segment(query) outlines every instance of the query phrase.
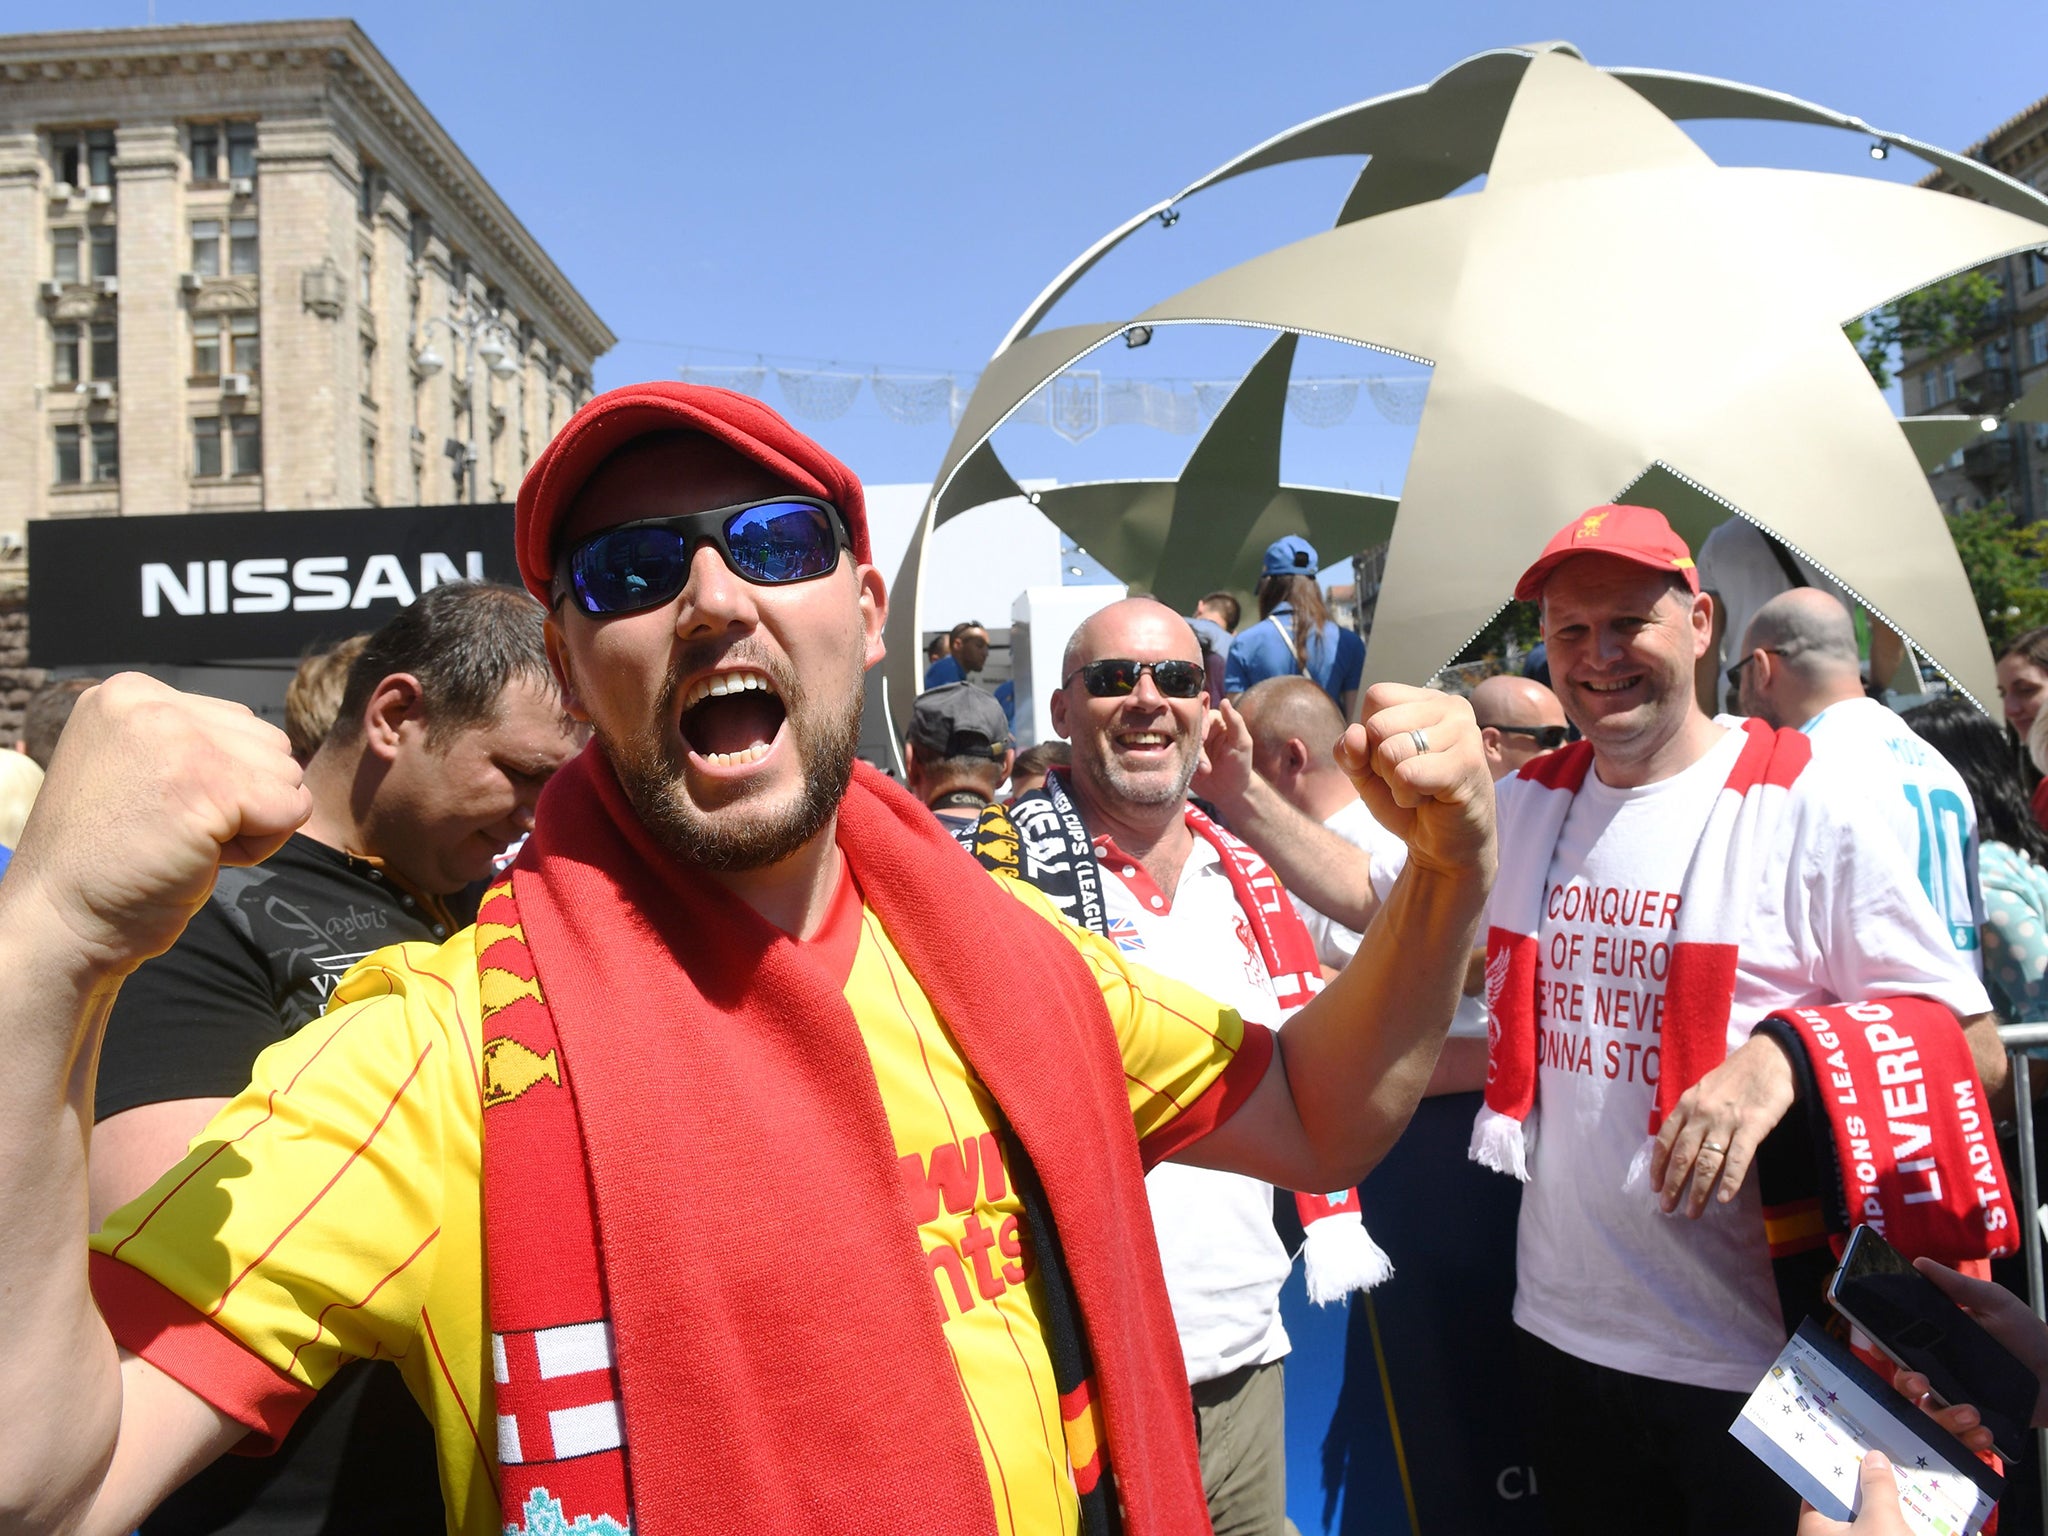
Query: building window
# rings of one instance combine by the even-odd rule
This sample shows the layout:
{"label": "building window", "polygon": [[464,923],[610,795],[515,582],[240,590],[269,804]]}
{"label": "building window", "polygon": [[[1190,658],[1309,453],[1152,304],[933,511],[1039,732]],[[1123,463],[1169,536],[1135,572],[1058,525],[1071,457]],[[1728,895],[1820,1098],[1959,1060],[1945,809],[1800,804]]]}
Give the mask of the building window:
{"label": "building window", "polygon": [[253,219],[234,219],[229,221],[229,272],[235,275],[255,275],[258,270],[258,222]]}
{"label": "building window", "polygon": [[81,428],[76,424],[61,424],[54,427],[55,467],[55,481],[61,485],[73,485],[81,483]]}
{"label": "building window", "polygon": [[260,418],[252,415],[241,415],[229,418],[231,447],[231,473],[235,475],[255,475],[262,470]]}
{"label": "building window", "polygon": [[92,376],[95,380],[112,381],[118,379],[118,334],[115,322],[94,322],[90,328],[90,349]]}
{"label": "building window", "polygon": [[90,425],[90,437],[92,461],[92,479],[96,482],[115,482],[119,477],[118,427],[110,421]]}
{"label": "building window", "polygon": [[376,343],[371,336],[361,336],[360,341],[359,393],[363,402],[374,404],[376,391],[374,387]]}
{"label": "building window", "polygon": [[1955,363],[1951,360],[1942,364],[1941,371],[1942,403],[1952,402],[1956,398],[1957,390]]}
{"label": "building window", "polygon": [[2028,341],[2029,363],[2033,365],[2048,363],[2048,320],[2038,320],[2031,323],[2028,330]]}
{"label": "building window", "polygon": [[109,128],[56,134],[52,136],[52,170],[55,180],[76,187],[113,185],[114,134]]}
{"label": "building window", "polygon": [[376,504],[378,499],[376,487],[377,479],[377,440],[375,434],[364,432],[362,439],[362,490],[366,504]]}
{"label": "building window", "polygon": [[219,125],[213,124],[195,124],[189,130],[191,178],[195,182],[211,183],[220,180],[220,163],[221,142]]}
{"label": "building window", "polygon": [[244,414],[226,417],[210,416],[194,418],[192,422],[193,474],[196,479],[220,478],[224,472],[235,477],[259,474],[262,468],[260,416]]}
{"label": "building window", "polygon": [[52,380],[56,386],[74,386],[80,381],[81,345],[80,328],[75,322],[53,325],[53,357]]}
{"label": "building window", "polygon": [[2048,284],[2048,257],[2044,257],[2043,253],[2037,250],[2029,252],[2026,259],[2027,263],[2028,287],[2036,289]]}
{"label": "building window", "polygon": [[220,372],[221,342],[221,319],[217,316],[203,316],[194,318],[193,327],[194,342],[192,372],[194,378],[210,380],[217,378]]}
{"label": "building window", "polygon": [[260,369],[260,340],[257,314],[246,313],[229,316],[199,316],[193,320],[193,359],[192,374],[195,379],[211,380],[226,372],[254,377]]}
{"label": "building window", "polygon": [[116,228],[110,224],[94,225],[89,231],[91,264],[91,275],[95,278],[115,277],[118,273],[116,235]]}
{"label": "building window", "polygon": [[191,227],[191,270],[200,277],[218,277],[224,270],[235,275],[255,275],[258,270],[258,222],[253,219],[233,219],[225,222],[228,246],[225,270],[222,261],[221,240],[224,222],[214,219],[194,220]]}
{"label": "building window", "polygon": [[252,312],[232,316],[228,322],[230,362],[230,371],[254,377],[260,370],[258,316]]}
{"label": "building window", "polygon": [[377,201],[377,173],[366,162],[361,168],[358,190],[358,219],[367,225],[373,219]]}
{"label": "building window", "polygon": [[60,283],[75,283],[81,280],[80,250],[81,231],[75,227],[52,229],[52,277]]}
{"label": "building window", "polygon": [[192,424],[193,458],[193,474],[195,478],[219,478],[222,470],[221,435],[222,421],[218,416],[194,418]]}
{"label": "building window", "polygon": [[367,309],[372,305],[374,290],[374,272],[372,256],[368,252],[359,253],[358,264],[358,299],[361,306]]}
{"label": "building window", "polygon": [[257,174],[256,151],[256,125],[250,122],[228,123],[226,130],[229,177],[234,178],[254,178]]}
{"label": "building window", "polygon": [[[95,322],[86,327],[72,322],[53,325],[53,383],[59,386],[77,386],[90,380],[113,381],[118,377],[118,333],[114,322]],[[89,372],[83,365],[89,361]]]}

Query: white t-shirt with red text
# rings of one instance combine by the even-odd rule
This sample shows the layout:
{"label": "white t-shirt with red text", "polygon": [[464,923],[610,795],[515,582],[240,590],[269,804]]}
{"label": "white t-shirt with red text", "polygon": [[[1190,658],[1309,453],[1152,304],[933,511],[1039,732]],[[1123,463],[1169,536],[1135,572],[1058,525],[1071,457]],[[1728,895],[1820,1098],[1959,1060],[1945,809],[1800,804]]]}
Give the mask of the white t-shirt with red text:
{"label": "white t-shirt with red text", "polygon": [[[1290,1343],[1279,1313],[1279,1293],[1292,1265],[1273,1225],[1273,1187],[1248,1177],[1168,1161],[1145,1178],[1165,1280],[1191,1384],[1286,1356]],[[1134,859],[1123,858],[1113,844],[1097,841],[1109,937],[1145,967],[1204,992],[1252,1021],[1276,1028],[1289,1011],[1279,1006],[1266,965],[1214,845],[1196,836],[1170,901]]]}
{"label": "white t-shirt with red text", "polygon": [[[1742,742],[1732,729],[1701,760],[1669,779],[1633,789],[1612,789],[1590,772],[1570,809],[1545,879],[1538,979],[1539,1073],[1535,1143],[1520,1215],[1515,1321],[1577,1359],[1644,1376],[1718,1389],[1748,1391],[1770,1365],[1785,1339],[1753,1171],[1735,1202],[1709,1205],[1700,1219],[1662,1215],[1653,1194],[1622,1189],[1631,1159],[1643,1143],[1655,1092],[1664,979],[1686,870]],[[1779,1008],[1910,993],[1933,997],[1964,1017],[1988,1010],[1988,1000],[1869,801],[1818,761],[1797,780],[1773,842],[1742,939],[1727,1037],[1732,1052],[1763,1017]],[[1497,786],[1505,818],[1523,795],[1547,792],[1532,781],[1510,779]]]}

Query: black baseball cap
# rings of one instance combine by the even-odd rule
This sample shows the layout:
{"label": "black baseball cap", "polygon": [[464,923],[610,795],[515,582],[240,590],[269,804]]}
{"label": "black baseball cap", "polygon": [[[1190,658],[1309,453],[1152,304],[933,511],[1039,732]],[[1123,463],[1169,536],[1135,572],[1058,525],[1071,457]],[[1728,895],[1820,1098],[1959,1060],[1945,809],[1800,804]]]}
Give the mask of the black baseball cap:
{"label": "black baseball cap", "polygon": [[958,682],[939,686],[915,698],[907,740],[927,753],[941,758],[982,756],[1000,764],[1011,743],[1007,720],[1000,704],[992,694],[970,682]]}

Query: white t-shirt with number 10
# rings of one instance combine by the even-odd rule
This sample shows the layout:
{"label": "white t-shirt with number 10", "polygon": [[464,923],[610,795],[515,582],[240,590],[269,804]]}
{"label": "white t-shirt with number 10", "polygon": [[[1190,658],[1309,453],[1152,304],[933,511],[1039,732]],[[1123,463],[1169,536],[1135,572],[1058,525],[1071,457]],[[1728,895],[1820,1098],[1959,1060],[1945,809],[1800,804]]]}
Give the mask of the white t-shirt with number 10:
{"label": "white t-shirt with number 10", "polygon": [[[1722,1390],[1749,1391],[1785,1342],[1754,1175],[1730,1205],[1710,1204],[1701,1219],[1663,1215],[1651,1193],[1623,1189],[1631,1158],[1644,1140],[1661,1064],[1662,995],[1687,869],[1743,739],[1732,729],[1696,763],[1671,778],[1629,790],[1610,787],[1589,773],[1568,814],[1544,882],[1538,975],[1539,1066],[1535,1146],[1519,1218],[1516,1323],[1574,1357],[1633,1374]],[[1907,993],[1933,997],[1964,1017],[1988,1011],[1988,1000],[1868,800],[1818,761],[1796,781],[1747,914],[1726,1041],[1732,1052],[1766,1014],[1784,1007]],[[1547,793],[1535,782],[1509,778],[1497,787],[1503,821],[1516,815],[1522,796]]]}
{"label": "white t-shirt with number 10", "polygon": [[1832,704],[1800,727],[1812,742],[1816,760],[1827,762],[1867,787],[1915,871],[1917,881],[1950,934],[1951,940],[1981,976],[1980,930],[1985,919],[1978,873],[1978,831],[1973,798],[1959,773],[1894,711],[1875,700],[1858,696]]}

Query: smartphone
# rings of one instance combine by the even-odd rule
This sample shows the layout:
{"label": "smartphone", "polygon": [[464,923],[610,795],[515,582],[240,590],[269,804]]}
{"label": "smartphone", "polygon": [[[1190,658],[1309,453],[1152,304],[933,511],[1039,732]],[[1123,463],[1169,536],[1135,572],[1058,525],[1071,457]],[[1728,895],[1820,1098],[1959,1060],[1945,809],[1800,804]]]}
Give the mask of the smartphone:
{"label": "smartphone", "polygon": [[1891,1360],[1928,1378],[1934,1399],[1943,1407],[1966,1402],[1977,1409],[1999,1452],[2009,1463],[2021,1459],[2041,1384],[2035,1375],[1868,1225],[1856,1226],[1826,1290],[1830,1305],[1863,1332]]}

